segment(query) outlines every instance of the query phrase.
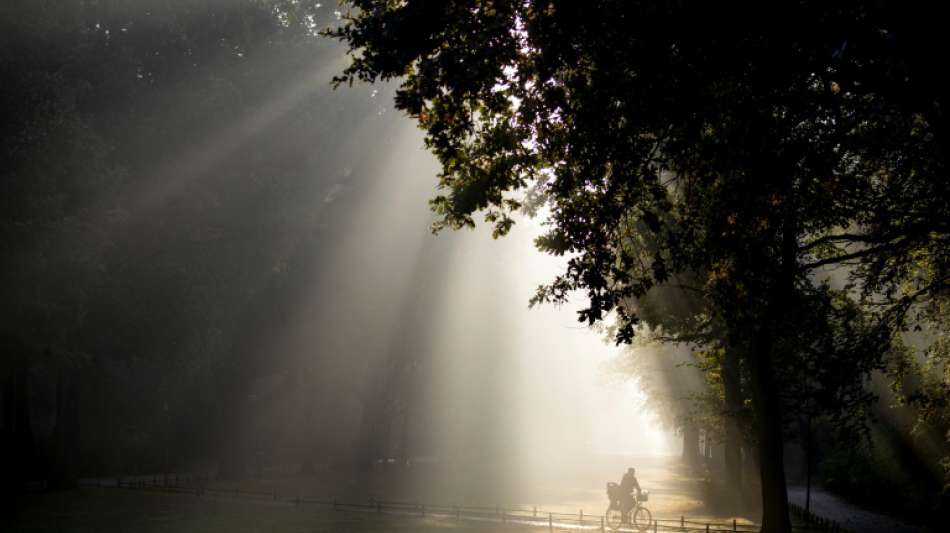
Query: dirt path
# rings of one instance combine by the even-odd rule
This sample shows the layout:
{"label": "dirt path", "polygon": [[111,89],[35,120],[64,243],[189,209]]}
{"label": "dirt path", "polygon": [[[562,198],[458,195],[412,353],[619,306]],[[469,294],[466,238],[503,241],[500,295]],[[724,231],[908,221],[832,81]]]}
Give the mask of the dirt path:
{"label": "dirt path", "polygon": [[[835,521],[848,531],[866,533],[925,533],[932,530],[904,523],[894,518],[863,509],[851,504],[836,496],[819,489],[813,488],[811,494],[811,511],[820,516]],[[789,487],[788,493],[790,502],[804,507],[805,501],[805,487]]]}

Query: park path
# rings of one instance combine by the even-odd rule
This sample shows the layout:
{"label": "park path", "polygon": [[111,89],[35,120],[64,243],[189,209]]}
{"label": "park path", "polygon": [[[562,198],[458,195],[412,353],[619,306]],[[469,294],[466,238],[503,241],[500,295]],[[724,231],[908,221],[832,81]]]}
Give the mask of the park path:
{"label": "park path", "polygon": [[[199,481],[184,479],[184,486],[197,485],[207,489],[201,492],[203,497],[237,497],[240,489],[242,498],[257,494],[259,499],[285,502],[300,497],[314,501],[368,502],[371,495],[385,501],[426,502],[431,517],[433,508],[457,503],[464,507],[479,507],[491,511],[498,507],[511,509],[538,510],[537,520],[526,520],[548,531],[549,514],[553,513],[555,528],[576,529],[580,520],[596,531],[607,504],[605,486],[607,481],[617,481],[629,466],[636,466],[642,488],[650,491],[648,506],[655,518],[667,526],[685,521],[695,528],[703,529],[705,524],[748,524],[755,517],[735,510],[731,512],[706,502],[702,479],[682,466],[675,457],[651,456],[588,456],[581,458],[572,458],[557,466],[537,475],[525,476],[518,486],[491,500],[485,499],[485,493],[477,494],[481,499],[466,498],[464,494],[453,494],[450,487],[420,483],[407,492],[401,492],[397,486],[377,486],[370,489],[363,487],[351,492],[340,491],[340,487],[319,486],[317,478],[289,477],[231,482],[209,479],[203,475]],[[162,484],[162,475],[125,477],[124,483]],[[486,516],[466,512],[469,521],[487,520],[491,522],[506,522],[506,517],[490,511]],[[108,487],[115,486],[117,479],[104,480],[89,480],[94,486],[97,481]],[[419,508],[412,507],[414,514]]]}
{"label": "park path", "polygon": [[[845,529],[849,531],[865,533],[927,533],[929,529],[904,523],[892,517],[880,514],[856,506],[839,497],[820,489],[812,488],[810,511],[824,518],[836,521]],[[788,492],[790,502],[805,507],[805,487],[789,487]]]}
{"label": "park path", "polygon": [[[697,483],[671,460],[637,458],[638,471],[641,475],[641,483],[652,491],[649,506],[657,518],[673,519],[684,515],[694,523],[731,521],[731,514],[710,508],[703,503],[702,494],[696,489]],[[863,509],[819,488],[812,491],[811,509],[817,515],[837,522],[845,529],[852,532],[885,533],[919,533],[930,531],[926,528],[905,523],[895,518]],[[555,522],[560,522],[555,529],[564,530],[577,528],[576,522],[570,518],[581,509],[585,510],[585,516],[590,519],[598,516],[603,506],[604,496],[602,489],[595,489],[596,483],[596,479],[576,485],[545,484],[530,491],[539,508],[545,510],[541,519],[549,511],[556,513],[570,513]],[[789,501],[803,507],[805,496],[804,487],[789,487]],[[430,525],[440,525],[444,527],[459,527],[455,521],[431,516]],[[498,516],[470,517],[466,522],[473,526],[480,518],[497,523]],[[157,479],[142,475],[138,481],[153,482]],[[738,517],[740,525],[747,520],[755,516]],[[114,486],[115,480],[104,480],[107,486]],[[294,494],[287,490],[281,490],[280,494]],[[610,464],[611,471],[616,470],[616,465]],[[575,522],[573,528],[567,527],[570,522]],[[541,523],[542,529],[547,530],[546,524]],[[226,490],[225,497],[231,493]]]}

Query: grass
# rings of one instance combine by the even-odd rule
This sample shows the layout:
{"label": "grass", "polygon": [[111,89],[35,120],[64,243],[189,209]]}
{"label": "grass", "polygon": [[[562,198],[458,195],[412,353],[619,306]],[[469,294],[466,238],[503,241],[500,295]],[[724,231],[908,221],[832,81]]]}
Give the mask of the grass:
{"label": "grass", "polygon": [[461,532],[480,533],[491,531],[526,531],[526,528],[507,528],[498,524],[457,523],[448,519],[422,519],[410,517],[346,512],[331,512],[323,507],[238,499],[198,497],[194,495],[110,489],[81,489],[76,491],[28,496],[15,511],[11,528],[3,527],[3,532],[32,533],[60,532],[79,533],[194,533],[217,532],[240,533],[354,533],[435,531],[450,529]]}

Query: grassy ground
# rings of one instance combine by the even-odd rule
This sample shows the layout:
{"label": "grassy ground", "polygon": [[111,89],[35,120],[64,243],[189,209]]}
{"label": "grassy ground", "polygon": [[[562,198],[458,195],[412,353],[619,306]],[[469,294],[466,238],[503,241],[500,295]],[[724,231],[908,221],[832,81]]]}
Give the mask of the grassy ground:
{"label": "grassy ground", "polygon": [[[583,468],[562,478],[532,478],[507,491],[461,490],[478,484],[451,482],[438,477],[407,480],[406,472],[370,477],[360,482],[332,481],[339,476],[324,473],[307,476],[265,471],[263,478],[229,482],[205,476],[169,480],[176,485],[205,488],[204,495],[103,488],[89,488],[68,493],[33,495],[19,506],[13,528],[0,527],[0,533],[11,531],[36,532],[203,532],[207,531],[296,533],[397,531],[401,532],[451,529],[481,533],[491,531],[536,531],[531,527],[463,521],[459,523],[452,519],[397,516],[342,511],[328,512],[325,506],[310,504],[295,506],[288,502],[298,497],[314,500],[366,503],[371,498],[450,505],[539,509],[545,512],[578,513],[582,508],[586,516],[600,516],[605,506],[604,481],[629,464],[637,464],[641,484],[652,492],[647,506],[658,519],[677,519],[682,516],[693,522],[746,522],[745,518],[754,518],[757,513],[739,508],[722,487],[669,459],[625,458],[609,457],[583,464]],[[138,478],[124,477],[123,482],[162,482],[161,477],[142,476]],[[259,497],[244,495],[234,498],[233,490],[263,494]],[[275,492],[282,502],[272,501]],[[101,481],[114,485],[114,478]]]}
{"label": "grassy ground", "polygon": [[[425,518],[340,511],[330,511],[323,506],[305,505],[298,506],[261,499],[196,496],[192,494],[176,494],[163,492],[105,488],[85,488],[77,491],[32,495],[19,505],[11,524],[5,521],[0,529],[5,533],[120,533],[200,533],[213,532],[246,533],[367,533],[385,532],[406,533],[414,532],[503,533],[547,531],[547,527],[535,528],[525,526],[463,521],[459,523],[450,518]],[[798,527],[806,525],[793,520]]]}
{"label": "grassy ground", "polygon": [[530,531],[524,527],[508,528],[498,524],[456,523],[449,519],[419,519],[408,517],[341,512],[328,512],[325,508],[239,499],[197,497],[193,495],[109,489],[82,489],[77,491],[30,496],[18,506],[10,528],[5,525],[1,528],[4,532],[29,533],[52,532],[85,533],[196,533],[217,532],[240,533],[355,533],[437,531],[451,530],[468,533],[481,533],[491,531]]}
{"label": "grassy ground", "polygon": [[[466,477],[426,476],[424,472],[414,471],[379,472],[357,481],[347,481],[347,476],[331,472],[320,472],[310,475],[266,470],[260,478],[249,478],[238,481],[217,479],[207,471],[197,479],[182,478],[176,483],[189,486],[197,485],[209,489],[276,494],[283,499],[303,498],[317,500],[335,500],[343,502],[366,503],[372,498],[388,501],[422,502],[432,505],[517,508],[537,508],[545,512],[578,513],[582,508],[586,515],[601,515],[607,505],[605,483],[609,480],[617,481],[628,465],[635,464],[642,488],[651,492],[648,507],[656,518],[677,519],[681,516],[694,521],[731,522],[735,518],[741,523],[758,518],[757,505],[745,503],[719,481],[723,477],[715,472],[697,471],[680,464],[676,459],[650,457],[616,458],[608,456],[569,461],[577,470],[564,473],[560,465],[546,472],[514,479],[487,481]],[[162,477],[140,476],[139,481],[162,483]],[[749,486],[747,497],[757,501],[758,490]]]}

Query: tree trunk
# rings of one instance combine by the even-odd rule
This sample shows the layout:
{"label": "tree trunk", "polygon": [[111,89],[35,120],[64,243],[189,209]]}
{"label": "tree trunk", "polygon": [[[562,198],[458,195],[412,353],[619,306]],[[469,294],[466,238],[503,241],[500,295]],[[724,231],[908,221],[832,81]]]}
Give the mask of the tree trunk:
{"label": "tree trunk", "polygon": [[235,450],[223,450],[219,458],[217,478],[223,480],[240,480],[246,478],[246,464],[245,459],[239,451]]}
{"label": "tree trunk", "polygon": [[367,473],[372,469],[378,460],[383,459],[389,445],[388,422],[391,416],[392,409],[395,365],[391,362],[374,370],[375,374],[371,379],[374,386],[368,387],[362,399],[362,412],[359,432],[355,448],[355,466],[361,473]]}
{"label": "tree trunk", "polygon": [[740,489],[742,481],[741,466],[741,455],[742,439],[739,421],[742,403],[741,391],[739,350],[733,345],[729,345],[726,349],[722,372],[722,376],[726,408],[725,425],[724,460],[726,483],[734,489]]}
{"label": "tree trunk", "polygon": [[20,355],[11,355],[8,370],[3,377],[2,389],[3,393],[3,421],[0,446],[1,456],[0,460],[4,473],[4,480],[2,484],[3,506],[8,508],[2,511],[6,516],[16,517],[21,510],[20,500],[35,464],[35,450],[29,401],[30,395],[29,367],[27,357]]}
{"label": "tree trunk", "polygon": [[218,475],[220,479],[234,480],[246,478],[248,467],[248,442],[249,436],[246,428],[249,404],[248,399],[249,385],[243,365],[236,365],[232,368],[224,368],[219,371],[219,395],[217,407],[219,425],[217,449],[219,461]]}
{"label": "tree trunk", "polygon": [[812,469],[812,452],[811,431],[812,419],[809,415],[806,421],[806,430],[804,434],[804,456],[806,476],[806,489],[805,510],[807,514],[810,510],[811,485]]}
{"label": "tree trunk", "polygon": [[772,352],[771,321],[768,316],[756,336],[754,347],[748,358],[752,390],[753,409],[755,414],[759,454],[759,466],[763,515],[761,533],[790,533],[786,482],[784,468],[784,456],[781,420],[781,410],[776,389],[772,365]]}
{"label": "tree trunk", "polygon": [[[300,453],[300,462],[299,473],[305,475],[312,475],[316,473],[315,459],[315,450],[318,440],[317,417],[315,411],[315,406],[320,399],[319,395],[314,395],[309,387],[305,386],[298,373],[291,373],[292,386],[296,393],[297,400],[303,408],[303,415],[298,427],[299,431],[298,447],[296,451]],[[317,368],[310,367],[306,374],[311,377],[317,374]],[[307,383],[312,383],[313,379],[308,379]]]}
{"label": "tree trunk", "polygon": [[59,374],[56,387],[56,401],[55,410],[56,420],[52,438],[52,447],[50,487],[59,490],[76,488],[78,476],[79,442],[80,421],[79,398],[79,378],[75,369],[63,369]]}
{"label": "tree trunk", "polygon": [[301,456],[301,461],[299,473],[305,475],[312,475],[316,473],[316,469],[314,461],[314,448],[317,440],[316,416],[314,412],[314,408],[315,400],[304,395],[303,400],[306,405],[306,415],[301,425],[303,437],[300,448]]}
{"label": "tree trunk", "polygon": [[404,467],[410,465],[411,455],[410,451],[411,435],[411,422],[412,420],[409,407],[407,402],[399,422],[400,423],[399,430],[400,434],[399,439],[399,455],[400,465]]}
{"label": "tree trunk", "polygon": [[15,492],[23,489],[31,474],[30,470],[35,467],[35,443],[33,435],[30,407],[30,376],[28,363],[26,357],[14,356],[13,363],[4,385],[4,424],[6,431],[6,449],[5,458],[9,465],[10,485]]}
{"label": "tree trunk", "polygon": [[683,427],[683,439],[682,460],[689,465],[696,465],[699,461],[699,431],[696,425],[691,421],[686,421]]}
{"label": "tree trunk", "polygon": [[787,487],[784,468],[784,449],[781,406],[773,366],[773,350],[774,346],[773,329],[783,313],[794,304],[796,277],[798,273],[798,217],[794,185],[794,180],[788,179],[785,197],[782,203],[781,258],[780,269],[769,290],[769,300],[766,305],[764,318],[755,335],[752,353],[749,359],[752,388],[753,408],[756,413],[760,455],[760,468],[763,514],[761,533],[791,533],[788,506]]}

